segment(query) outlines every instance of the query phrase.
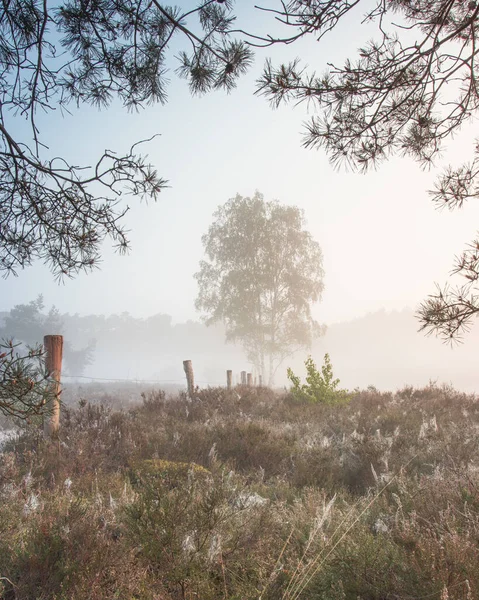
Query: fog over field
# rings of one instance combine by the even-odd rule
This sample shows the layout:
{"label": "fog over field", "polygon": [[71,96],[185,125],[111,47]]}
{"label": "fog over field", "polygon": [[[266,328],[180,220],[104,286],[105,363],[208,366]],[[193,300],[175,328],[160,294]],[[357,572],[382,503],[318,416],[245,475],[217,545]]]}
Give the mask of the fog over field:
{"label": "fog over field", "polygon": [[[65,319],[65,333],[78,348],[96,338],[94,361],[83,374],[91,376],[183,380],[182,359],[193,359],[199,383],[223,382],[225,368],[249,369],[240,344],[224,346],[221,325],[210,331],[199,325],[200,315],[194,308],[199,286],[194,278],[204,254],[201,239],[212,223],[214,211],[236,195],[251,196],[259,189],[266,201],[275,200],[303,211],[306,229],[323,250],[324,287],[320,301],[312,304],[312,316],[328,330],[311,348],[312,357],[320,364],[324,353],[329,351],[336,374],[347,387],[375,385],[381,388],[423,383],[431,379],[450,382],[462,389],[476,390],[474,358],[479,350],[479,336],[474,331],[465,337],[465,344],[451,349],[435,338],[425,339],[412,315],[422,301],[448,280],[455,259],[474,238],[479,220],[479,206],[471,202],[458,211],[437,211],[429,196],[440,168],[469,158],[474,138],[473,128],[463,128],[435,160],[434,168],[428,169],[409,158],[395,156],[363,174],[346,167],[334,168],[323,151],[304,149],[302,122],[316,113],[313,105],[283,106],[273,111],[265,99],[253,93],[267,55],[277,62],[292,58],[286,46],[257,49],[253,65],[229,94],[222,90],[192,98],[186,82],[175,76],[172,56],[167,105],[148,105],[137,112],[126,110],[116,98],[105,112],[87,105],[69,107],[71,112],[38,113],[36,124],[46,145],[75,164],[92,164],[105,148],[124,151],[137,141],[161,134],[143,146],[149,162],[168,183],[156,202],[141,202],[134,196],[121,196],[120,207],[129,210],[123,219],[132,248],[125,257],[115,252],[108,238],[102,246],[102,260],[92,272],[82,272],[59,283],[46,266],[37,261],[0,281],[0,310],[6,312],[43,294],[46,309],[55,306],[62,315],[79,315],[84,321],[84,332]],[[331,36],[319,55],[315,39],[301,39],[294,48],[302,60],[320,70],[330,63],[340,64],[376,31],[374,23],[355,26],[363,7],[344,17],[339,35]],[[243,3],[236,7],[239,26],[260,32],[272,26],[269,15]],[[88,315],[122,315],[126,312],[132,317],[124,332],[119,324],[118,337],[88,322]],[[172,317],[155,339],[141,332],[140,318],[147,329],[153,314]],[[284,385],[286,365],[299,370],[308,353],[305,348],[283,363],[277,374],[276,383]],[[12,118],[11,126],[20,138],[30,135],[26,122]]]}
{"label": "fog over field", "polygon": [[[474,328],[462,343],[451,345],[418,332],[418,323],[411,309],[401,311],[379,311],[357,318],[328,326],[323,336],[315,341],[310,351],[298,351],[292,359],[286,359],[278,370],[275,382],[279,387],[287,384],[286,369],[289,365],[299,374],[304,375],[304,361],[309,353],[320,367],[325,353],[330,353],[335,375],[344,386],[350,389],[372,385],[381,390],[394,390],[408,385],[423,386],[432,381],[449,384],[462,391],[479,392],[476,369],[477,355],[479,348],[479,328]],[[226,384],[226,369],[232,369],[237,382],[241,370],[254,371],[238,345],[224,344],[224,332],[222,327],[207,329],[202,324],[191,322],[178,324],[154,337],[138,334],[129,347],[128,335],[122,339],[120,326],[116,337],[98,337],[94,363],[86,369],[84,376],[155,380],[184,384],[183,359],[192,359],[198,384],[202,387]]]}
{"label": "fog over field", "polygon": [[[453,385],[456,389],[467,392],[479,392],[476,370],[476,359],[479,346],[479,330],[474,328],[462,343],[451,345],[418,332],[418,323],[411,308],[401,311],[379,311],[357,318],[328,326],[323,336],[315,341],[310,351],[299,351],[290,359],[286,359],[278,371],[274,382],[279,386],[287,385],[286,370],[288,366],[304,377],[304,361],[309,353],[320,367],[324,354],[329,352],[335,374],[346,388],[374,386],[381,390],[393,390],[407,386],[425,386],[431,381]],[[198,323],[189,322],[176,325],[154,337],[139,333],[128,352],[128,335],[122,338],[120,326],[117,336],[98,336],[94,363],[86,369],[84,376],[155,380],[167,383],[184,384],[183,359],[192,359],[198,384],[202,387],[226,384],[226,369],[232,369],[237,382],[241,370],[254,371],[239,346],[223,343],[224,333],[222,326],[208,329]]]}
{"label": "fog over field", "polygon": [[[60,315],[59,320],[66,341],[77,350],[87,347],[91,340],[95,340],[90,364],[85,365],[84,370],[66,362],[64,373],[64,385],[67,389],[72,382],[85,383],[89,381],[114,379],[150,383],[160,387],[184,386],[185,378],[182,361],[192,359],[197,383],[201,387],[226,385],[226,369],[233,369],[234,383],[238,382],[240,371],[252,371],[257,377],[258,371],[248,361],[240,345],[226,344],[224,329],[220,324],[209,328],[197,321],[174,323],[169,315],[160,314],[142,320],[124,312],[122,315],[98,316]],[[375,311],[357,318],[327,326],[321,336],[315,340],[310,350],[304,349],[284,361],[277,371],[275,385],[281,387],[288,384],[285,370],[290,367],[300,375],[304,376],[304,361],[309,353],[320,367],[325,353],[329,353],[336,377],[340,379],[341,385],[350,389],[374,386],[381,390],[394,390],[408,385],[423,386],[433,381],[439,384],[449,384],[462,391],[475,392],[479,390],[476,374],[476,358],[479,345],[479,329],[473,328],[461,343],[443,343],[437,338],[418,332],[418,322],[411,308],[400,311]],[[6,338],[16,333],[1,325],[0,331]],[[35,328],[39,342],[42,338],[41,333],[52,333],[46,325],[44,330]]]}

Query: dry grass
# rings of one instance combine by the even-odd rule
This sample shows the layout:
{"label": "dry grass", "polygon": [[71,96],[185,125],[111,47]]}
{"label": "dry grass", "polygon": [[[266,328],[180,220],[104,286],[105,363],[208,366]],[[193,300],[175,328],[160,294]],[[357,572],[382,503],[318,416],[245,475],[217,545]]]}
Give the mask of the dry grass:
{"label": "dry grass", "polygon": [[479,598],[479,401],[450,389],[431,386],[421,390],[406,388],[394,394],[381,394],[372,388],[356,394],[349,404],[333,407],[297,403],[291,396],[240,387],[230,392],[223,389],[201,390],[192,402],[183,395],[172,398],[151,390],[144,395],[141,404],[122,410],[88,402],[63,410],[60,440],[46,444],[33,424],[16,441],[7,443],[0,457],[0,596],[3,600],[60,599],[200,599],[374,600],[422,597],[457,600]]}

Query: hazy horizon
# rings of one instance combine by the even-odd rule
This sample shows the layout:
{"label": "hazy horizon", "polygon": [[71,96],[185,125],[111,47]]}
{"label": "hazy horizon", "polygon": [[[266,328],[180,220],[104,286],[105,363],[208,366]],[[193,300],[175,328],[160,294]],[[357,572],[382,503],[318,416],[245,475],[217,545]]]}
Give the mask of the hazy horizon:
{"label": "hazy horizon", "polygon": [[[456,390],[472,393],[479,392],[476,375],[476,351],[479,344],[479,329],[474,326],[461,344],[444,344],[438,339],[418,332],[419,324],[411,309],[405,308],[400,311],[381,310],[368,313],[355,319],[329,325],[324,335],[314,340],[311,348],[306,348],[285,360],[276,374],[275,383],[279,386],[289,385],[285,371],[291,366],[295,373],[305,378],[304,360],[311,355],[319,368],[326,353],[330,355],[335,377],[339,378],[342,386],[351,389],[373,386],[384,391],[393,391],[408,386],[425,387],[432,381],[453,386]],[[87,346],[92,339],[96,340],[93,361],[81,374],[71,369],[67,355],[63,374],[65,389],[69,390],[74,381],[105,380],[128,381],[139,383],[155,383],[160,387],[184,384],[183,360],[192,359],[197,383],[202,387],[225,385],[225,370],[232,368],[235,382],[243,369],[258,374],[245,355],[240,344],[226,344],[224,328],[220,325],[208,328],[197,321],[174,323],[169,316],[151,315],[149,319],[140,319],[131,314],[117,315],[61,315],[65,343],[78,350]],[[51,306],[46,305],[42,313],[46,314]],[[44,331],[42,335],[61,331]]]}

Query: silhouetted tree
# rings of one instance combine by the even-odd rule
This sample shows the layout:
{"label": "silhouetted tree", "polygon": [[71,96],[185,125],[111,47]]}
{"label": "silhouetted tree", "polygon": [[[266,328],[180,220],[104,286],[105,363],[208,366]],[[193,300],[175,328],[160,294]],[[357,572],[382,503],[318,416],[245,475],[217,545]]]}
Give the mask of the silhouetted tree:
{"label": "silhouetted tree", "polygon": [[310,345],[312,338],[321,331],[318,324],[311,316],[311,305],[320,299],[323,286],[322,254],[319,245],[303,227],[304,223],[302,212],[296,207],[285,206],[275,202],[265,202],[261,194],[256,193],[252,198],[237,196],[218,208],[214,215],[215,220],[202,239],[207,259],[200,263],[200,270],[195,276],[200,287],[195,307],[204,313],[206,323],[225,322],[227,340],[241,340],[249,359],[264,377],[266,357],[269,357],[268,372],[270,384],[279,364],[297,349]]}

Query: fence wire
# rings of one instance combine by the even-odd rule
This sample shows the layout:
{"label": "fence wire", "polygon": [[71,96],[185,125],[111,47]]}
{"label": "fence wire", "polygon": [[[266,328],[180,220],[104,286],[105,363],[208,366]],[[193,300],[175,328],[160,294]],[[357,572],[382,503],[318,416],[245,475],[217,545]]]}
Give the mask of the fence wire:
{"label": "fence wire", "polygon": [[[71,379],[83,379],[93,381],[125,382],[134,383],[148,383],[152,384],[173,383],[177,383],[186,385],[185,379],[170,379],[166,380],[146,379],[142,379],[134,378],[136,379],[122,378],[106,378],[94,377],[75,375],[67,375],[62,373],[62,379],[68,378]],[[199,383],[209,385],[225,385],[225,381],[213,381],[195,380],[195,383]]]}

